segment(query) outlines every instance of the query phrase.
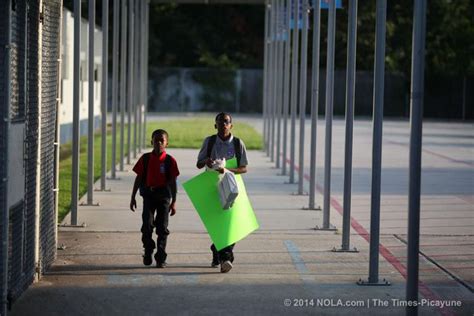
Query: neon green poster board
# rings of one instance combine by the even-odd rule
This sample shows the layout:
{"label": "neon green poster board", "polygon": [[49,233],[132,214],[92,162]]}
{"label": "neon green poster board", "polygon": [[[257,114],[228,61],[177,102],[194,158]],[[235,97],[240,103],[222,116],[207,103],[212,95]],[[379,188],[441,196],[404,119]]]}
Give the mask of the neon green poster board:
{"label": "neon green poster board", "polygon": [[[256,217],[246,192],[243,180],[241,175],[235,175],[239,193],[232,207],[226,210],[222,209],[219,198],[218,187],[219,173],[215,171],[206,171],[198,175],[183,183],[183,187],[192,202],[217,249],[220,250],[244,238],[259,227]],[[236,168],[237,162],[235,158],[226,162],[226,168]]]}

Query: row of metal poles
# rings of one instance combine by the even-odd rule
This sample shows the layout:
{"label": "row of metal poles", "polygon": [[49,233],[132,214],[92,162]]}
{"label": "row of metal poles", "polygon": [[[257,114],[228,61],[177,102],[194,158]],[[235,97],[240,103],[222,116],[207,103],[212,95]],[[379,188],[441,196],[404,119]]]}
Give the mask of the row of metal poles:
{"label": "row of metal poles", "polygon": [[[281,168],[281,175],[289,175],[289,183],[298,183],[298,194],[302,196],[305,177],[309,180],[309,209],[316,209],[315,201],[316,187],[316,158],[319,88],[321,1],[312,1],[312,8],[307,0],[267,0],[265,14],[265,32],[263,114],[265,151],[277,168]],[[426,0],[414,1],[411,93],[409,183],[408,261],[406,297],[408,301],[416,301],[418,297],[418,271],[421,156],[422,114],[424,79],[424,57],[426,17]],[[379,282],[379,252],[381,167],[383,111],[385,43],[387,0],[377,0],[376,9],[375,57],[374,70],[373,119],[372,171],[369,281],[358,281],[359,285],[390,285],[386,280]],[[349,15],[347,49],[346,102],[342,245],[340,249],[333,249],[338,252],[356,252],[350,246],[353,127],[356,63],[357,21],[358,0],[352,0],[347,2]],[[328,24],[326,74],[324,174],[323,199],[323,225],[315,229],[329,230],[335,229],[330,223],[331,152],[333,112],[336,0],[328,0]],[[306,177],[304,162],[308,55],[308,40],[309,18],[311,9],[313,18],[311,102],[311,115],[310,174]],[[296,165],[296,123],[297,111],[299,115],[299,159]],[[407,314],[417,315],[417,306],[407,306]],[[296,170],[298,174],[298,181],[294,180]],[[288,123],[290,131],[288,136]]]}
{"label": "row of metal poles", "polygon": [[[132,154],[135,159],[138,153],[145,147],[147,96],[148,68],[149,8],[149,0],[118,0],[113,2],[112,51],[112,113],[111,179],[117,179],[116,174],[118,162],[120,171],[124,171],[124,161],[130,164]],[[80,78],[81,0],[74,0],[74,66],[73,89],[73,119],[72,164],[71,217],[71,226],[77,226],[77,218],[79,186],[79,146]],[[88,116],[87,201],[86,205],[93,205],[94,178],[94,58],[95,0],[88,0],[89,35],[88,56],[89,74],[88,78],[89,104]],[[107,154],[106,150],[107,120],[108,63],[109,57],[108,50],[109,18],[109,0],[102,0],[102,74],[101,97],[101,181],[100,190],[106,190]],[[115,154],[119,142],[119,157]],[[117,136],[117,128],[121,129]]]}

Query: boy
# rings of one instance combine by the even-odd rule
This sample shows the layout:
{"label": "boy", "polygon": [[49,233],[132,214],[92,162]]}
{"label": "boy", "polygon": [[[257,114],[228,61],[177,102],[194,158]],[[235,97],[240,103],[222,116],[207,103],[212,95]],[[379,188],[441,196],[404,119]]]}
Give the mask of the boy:
{"label": "boy", "polygon": [[153,229],[156,226],[157,242],[157,252],[154,257],[158,268],[164,268],[166,265],[166,260],[167,254],[165,250],[166,246],[167,238],[169,234],[168,225],[169,215],[176,215],[176,205],[175,207],[177,188],[176,179],[179,174],[177,163],[175,159],[166,153],[165,149],[168,144],[168,134],[165,130],[159,129],[152,132],[152,139],[153,151],[150,153],[145,153],[134,166],[133,170],[137,175],[134,182],[130,204],[131,211],[135,212],[136,204],[135,196],[138,189],[140,189],[140,194],[143,198],[142,228],[141,226],[143,249],[144,247],[143,264],[147,266],[151,265],[155,244],[152,237]]}
{"label": "boy", "polygon": [[[248,164],[245,145],[242,140],[235,137],[231,134],[232,124],[232,118],[230,114],[222,112],[216,116],[214,126],[217,130],[217,135],[210,136],[205,139],[199,153],[196,166],[200,169],[206,166],[210,168],[216,159],[220,159],[225,158],[226,160],[237,157],[238,167],[227,169],[235,174],[240,174],[248,172],[246,168]],[[216,248],[212,243],[211,248],[213,255],[211,266],[216,268],[220,263],[221,273],[229,272],[232,268],[232,262],[234,261],[233,250],[235,243],[219,251]],[[217,171],[223,173],[225,168],[222,168]]]}

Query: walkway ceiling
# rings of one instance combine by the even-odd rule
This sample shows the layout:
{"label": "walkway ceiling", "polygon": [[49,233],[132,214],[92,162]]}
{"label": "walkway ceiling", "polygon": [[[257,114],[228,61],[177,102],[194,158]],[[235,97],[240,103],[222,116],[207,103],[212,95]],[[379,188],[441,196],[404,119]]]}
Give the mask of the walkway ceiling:
{"label": "walkway ceiling", "polygon": [[216,5],[229,4],[242,4],[257,5],[261,5],[265,4],[265,0],[171,0],[173,1],[167,0],[151,0],[151,3],[167,3],[188,4],[206,4],[211,5],[218,4]]}

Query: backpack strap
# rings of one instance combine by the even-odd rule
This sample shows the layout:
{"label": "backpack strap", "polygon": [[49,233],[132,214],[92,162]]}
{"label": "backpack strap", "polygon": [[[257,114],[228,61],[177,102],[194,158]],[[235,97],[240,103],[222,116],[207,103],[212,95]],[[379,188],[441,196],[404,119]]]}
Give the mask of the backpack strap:
{"label": "backpack strap", "polygon": [[165,172],[166,182],[168,186],[171,181],[171,164],[172,160],[170,155],[166,154],[165,161],[164,160],[165,168]]}
{"label": "backpack strap", "polygon": [[216,142],[217,137],[216,133],[215,135],[210,136],[207,145],[207,158],[209,158],[211,157],[211,153],[214,146]]}
{"label": "backpack strap", "polygon": [[236,137],[234,137],[233,140],[235,156],[237,160],[237,167],[240,167],[241,153],[241,148],[240,139]]}
{"label": "backpack strap", "polygon": [[145,153],[143,156],[143,172],[144,170],[141,181],[141,185],[142,187],[146,187],[146,183],[147,175],[148,164],[150,156],[151,153]]}

